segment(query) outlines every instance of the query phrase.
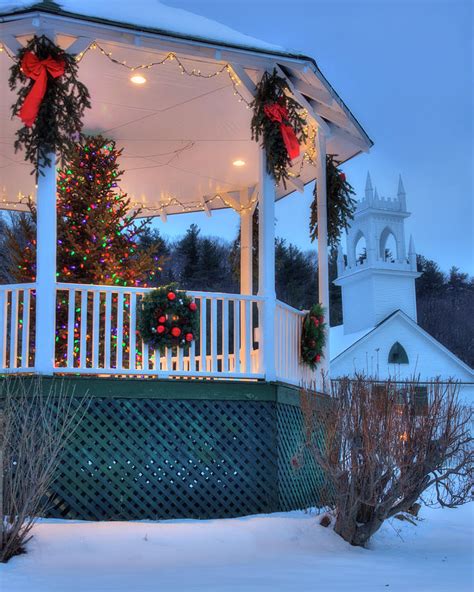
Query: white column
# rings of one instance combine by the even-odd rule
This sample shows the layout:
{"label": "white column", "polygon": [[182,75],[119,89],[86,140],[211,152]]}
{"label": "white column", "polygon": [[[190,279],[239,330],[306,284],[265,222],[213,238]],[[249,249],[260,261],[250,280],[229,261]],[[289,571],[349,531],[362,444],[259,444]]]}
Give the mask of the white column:
{"label": "white column", "polygon": [[325,318],[327,325],[327,331],[326,346],[323,353],[320,369],[325,377],[329,376],[330,355],[329,344],[329,280],[328,257],[327,213],[327,196],[326,173],[326,139],[320,127],[317,132],[317,206],[318,228],[318,271],[319,293],[319,301],[325,310]]}
{"label": "white column", "polygon": [[36,300],[35,369],[39,374],[52,374],[54,366],[55,336],[56,278],[56,244],[57,240],[56,211],[56,157],[54,153],[49,155],[52,164],[42,167],[42,174],[38,176],[37,197],[37,257]]}
{"label": "white column", "polygon": [[275,360],[275,317],[276,301],[275,278],[275,183],[273,177],[266,171],[266,156],[264,150],[260,150],[260,162],[259,221],[259,286],[258,295],[266,298],[260,315],[261,335],[260,345],[261,351],[261,365],[267,381],[272,381],[276,379]]}
{"label": "white column", "polygon": [[[240,246],[241,250],[240,255],[240,292],[247,295],[252,294],[253,288],[253,212],[253,208],[248,208],[240,212],[241,229]],[[248,190],[241,191],[241,198],[240,202],[241,206],[248,205]]]}

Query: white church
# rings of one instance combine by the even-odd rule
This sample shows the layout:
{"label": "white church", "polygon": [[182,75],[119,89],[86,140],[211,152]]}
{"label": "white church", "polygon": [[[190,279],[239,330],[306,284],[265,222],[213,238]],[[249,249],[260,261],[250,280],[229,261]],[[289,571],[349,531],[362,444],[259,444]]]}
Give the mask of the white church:
{"label": "white church", "polygon": [[415,280],[418,276],[414,240],[410,237],[408,248],[405,233],[405,221],[411,214],[407,211],[405,191],[400,177],[396,199],[379,197],[368,173],[364,199],[358,202],[352,226],[347,234],[346,252],[344,256],[341,246],[338,255],[338,276],[334,283],[342,288],[343,324],[330,329],[331,377],[335,378],[359,373],[381,380],[387,379],[400,380],[418,379],[422,382],[429,382],[437,378],[443,381],[453,379],[461,383],[462,393],[474,392],[474,371],[466,364],[418,325],[415,286]]}

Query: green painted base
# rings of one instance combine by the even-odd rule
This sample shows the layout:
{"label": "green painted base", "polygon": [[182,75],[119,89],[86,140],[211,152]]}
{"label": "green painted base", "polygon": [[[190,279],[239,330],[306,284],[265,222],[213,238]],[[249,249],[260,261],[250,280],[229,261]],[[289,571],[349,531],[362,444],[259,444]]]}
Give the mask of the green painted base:
{"label": "green painted base", "polygon": [[[327,485],[324,475],[304,448],[304,429],[298,390],[279,383],[175,380],[157,380],[70,377],[63,379],[78,395],[89,394],[91,401],[85,417],[63,455],[57,478],[50,491],[47,516],[91,520],[121,520],[187,518],[216,518],[299,509],[324,503],[327,497]],[[50,382],[54,379],[44,379],[45,388]]]}

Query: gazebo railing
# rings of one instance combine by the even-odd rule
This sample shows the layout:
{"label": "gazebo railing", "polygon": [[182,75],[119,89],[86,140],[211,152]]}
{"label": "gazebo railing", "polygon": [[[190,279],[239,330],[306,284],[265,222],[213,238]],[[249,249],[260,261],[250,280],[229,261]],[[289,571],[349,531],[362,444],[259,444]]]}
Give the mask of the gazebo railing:
{"label": "gazebo railing", "polygon": [[[236,294],[197,292],[189,292],[197,303],[201,331],[188,350],[169,348],[163,352],[155,351],[141,340],[137,328],[140,301],[150,289],[59,283],[56,287],[56,334],[52,336],[38,336],[35,344],[36,290],[35,284],[0,285],[0,372],[35,372],[35,349],[42,347],[43,340],[55,339],[55,373],[67,373],[101,375],[127,375],[173,377],[210,377],[256,379],[265,378],[260,345],[261,335],[259,320],[265,301],[262,297]],[[299,361],[299,351],[303,313],[277,300],[275,311],[275,367],[277,380],[297,385],[306,378]]]}
{"label": "gazebo railing", "polygon": [[259,370],[258,344],[254,340],[254,332],[262,299],[256,296],[235,295],[222,293],[188,292],[197,303],[200,320],[200,333],[187,351],[180,348],[168,348],[163,352],[154,350],[141,340],[137,331],[138,313],[141,299],[150,289],[76,284],[58,284],[56,319],[59,336],[56,347],[57,372],[182,376],[258,378],[262,376]]}
{"label": "gazebo railing", "polygon": [[35,350],[34,343],[34,322],[36,306],[36,295],[35,284],[0,285],[0,369],[7,369],[11,372],[24,372],[32,369],[35,363],[34,354]]}

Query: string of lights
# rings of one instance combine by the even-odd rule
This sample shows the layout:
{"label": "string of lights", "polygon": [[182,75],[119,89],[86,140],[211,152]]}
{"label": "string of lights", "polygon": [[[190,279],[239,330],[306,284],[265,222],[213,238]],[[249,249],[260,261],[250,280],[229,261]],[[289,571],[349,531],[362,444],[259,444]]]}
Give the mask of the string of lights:
{"label": "string of lights", "polygon": [[[245,103],[247,108],[250,108],[250,103],[237,88],[242,84],[240,80],[229,63],[223,64],[218,70],[208,73],[203,73],[200,69],[196,68],[189,69],[179,57],[173,52],[169,52],[165,57],[160,60],[136,65],[129,65],[126,60],[120,60],[114,57],[112,52],[105,49],[94,40],[88,47],[76,55],[76,61],[79,63],[90,50],[97,50],[105,57],[115,64],[125,68],[132,72],[148,69],[162,65],[172,61],[177,65],[180,70],[182,75],[192,76],[206,79],[210,79],[218,76],[226,72],[231,81],[235,96],[238,96],[238,101]],[[16,59],[4,44],[0,43],[0,52],[4,52],[13,61]]]}
{"label": "string of lights", "polygon": [[148,206],[144,202],[132,201],[131,203],[132,209],[141,209],[145,212],[149,212],[158,215],[166,214],[166,209],[172,207],[177,207],[181,208],[181,212],[184,213],[199,211],[207,211],[211,209],[211,204],[217,200],[219,200],[227,207],[233,208],[236,212],[241,213],[252,209],[258,200],[258,194],[247,203],[236,208],[236,204],[225,198],[221,193],[218,193],[209,198],[205,198],[201,201],[182,202],[176,197],[169,197],[166,201],[162,201],[159,206]]}

